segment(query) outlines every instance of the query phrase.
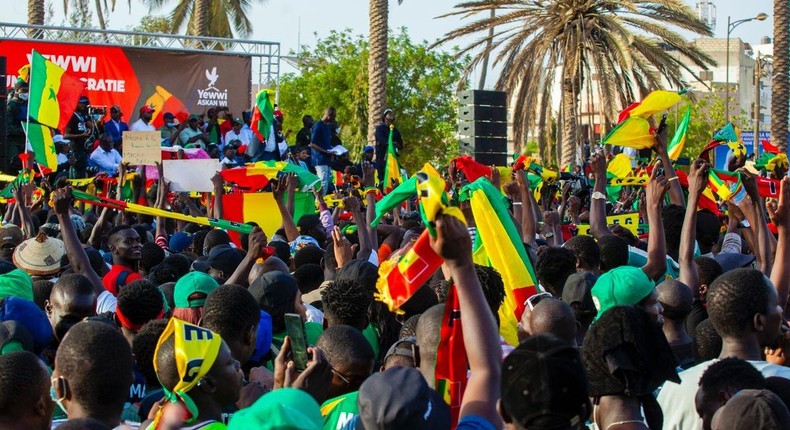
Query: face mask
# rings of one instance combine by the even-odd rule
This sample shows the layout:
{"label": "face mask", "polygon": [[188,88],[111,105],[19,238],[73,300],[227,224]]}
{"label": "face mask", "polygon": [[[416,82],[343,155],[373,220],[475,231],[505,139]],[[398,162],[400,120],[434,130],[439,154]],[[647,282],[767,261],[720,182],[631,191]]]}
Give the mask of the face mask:
{"label": "face mask", "polygon": [[19,99],[23,101],[27,101],[29,97],[29,94],[27,93],[20,93],[18,96]]}
{"label": "face mask", "polygon": [[55,392],[54,385],[59,378],[53,378],[51,379],[51,383],[50,394],[51,398],[64,413],[68,418],[68,414],[67,410],[62,403],[62,399],[57,397],[56,390]]}
{"label": "face mask", "polygon": [[173,122],[169,122],[165,124],[167,125],[165,126],[170,127],[174,127],[174,123]]}

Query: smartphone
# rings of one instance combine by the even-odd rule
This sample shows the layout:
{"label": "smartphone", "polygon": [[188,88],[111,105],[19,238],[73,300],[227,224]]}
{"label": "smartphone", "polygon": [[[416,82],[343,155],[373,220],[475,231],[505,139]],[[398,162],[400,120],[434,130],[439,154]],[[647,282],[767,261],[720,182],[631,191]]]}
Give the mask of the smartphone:
{"label": "smartphone", "polygon": [[308,357],[307,348],[304,330],[304,326],[300,315],[293,313],[286,313],[285,315],[286,333],[290,340],[291,353],[297,371],[303,371],[307,368]]}

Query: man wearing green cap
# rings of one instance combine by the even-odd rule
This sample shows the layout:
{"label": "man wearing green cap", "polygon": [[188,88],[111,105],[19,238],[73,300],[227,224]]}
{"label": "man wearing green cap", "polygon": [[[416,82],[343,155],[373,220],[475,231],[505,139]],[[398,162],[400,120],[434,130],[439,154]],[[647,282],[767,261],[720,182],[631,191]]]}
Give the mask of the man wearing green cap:
{"label": "man wearing green cap", "polygon": [[188,127],[181,132],[178,137],[178,141],[182,147],[190,144],[197,144],[204,148],[209,142],[209,136],[198,127],[198,115],[194,114],[191,114],[188,119],[187,123]]}
{"label": "man wearing green cap", "polygon": [[663,308],[658,300],[655,284],[640,267],[622,266],[604,273],[596,282],[591,291],[592,297],[598,312],[596,320],[607,310],[616,306],[625,305],[634,305],[646,311],[659,325],[663,325]]}

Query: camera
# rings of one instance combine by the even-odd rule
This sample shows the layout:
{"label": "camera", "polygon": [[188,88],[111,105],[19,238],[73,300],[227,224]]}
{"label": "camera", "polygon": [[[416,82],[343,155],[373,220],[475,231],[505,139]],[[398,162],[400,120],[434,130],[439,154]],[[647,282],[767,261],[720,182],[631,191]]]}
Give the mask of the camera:
{"label": "camera", "polygon": [[97,121],[107,115],[107,106],[92,106],[92,105],[87,107],[87,112],[90,117]]}

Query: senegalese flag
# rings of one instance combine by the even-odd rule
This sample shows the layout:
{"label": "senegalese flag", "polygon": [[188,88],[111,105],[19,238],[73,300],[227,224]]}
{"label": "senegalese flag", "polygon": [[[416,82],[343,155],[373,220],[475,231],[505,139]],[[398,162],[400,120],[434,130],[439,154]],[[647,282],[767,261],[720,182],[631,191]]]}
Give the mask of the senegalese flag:
{"label": "senegalese flag", "polygon": [[417,194],[417,177],[414,176],[401,184],[377,202],[375,207],[376,217],[371,222],[371,226],[375,228],[380,222],[381,218],[391,211],[396,208],[409,199],[415,197]]}
{"label": "senegalese flag", "polygon": [[455,285],[451,284],[448,291],[440,334],[440,341],[437,351],[435,371],[435,384],[436,390],[450,407],[451,417],[451,428],[455,428],[458,421],[462,398],[468,378],[467,374],[468,364],[463,337],[460,308]]}
{"label": "senegalese flag", "polygon": [[23,66],[18,70],[18,76],[17,76],[19,81],[23,81],[29,83],[30,68],[30,64],[27,64]]}
{"label": "senegalese flag", "polygon": [[[222,199],[223,208],[222,217],[228,220],[239,223],[245,223],[254,222],[271,238],[282,225],[282,218],[271,192],[255,193],[243,193],[223,194]],[[293,219],[296,224],[303,215],[315,213],[315,199],[312,193],[296,192]]]}
{"label": "senegalese flag", "polygon": [[488,257],[489,265],[498,271],[501,275],[505,286],[506,294],[503,305],[499,308],[500,324],[500,333],[509,344],[518,345],[517,324],[523,313],[525,300],[538,291],[536,279],[518,230],[512,220],[505,202],[504,196],[486,179],[481,178],[473,183],[469,184],[462,189],[462,200],[469,199],[477,227],[477,234]]}
{"label": "senegalese flag", "polygon": [[689,106],[685,114],[674,135],[672,140],[669,144],[667,149],[670,160],[677,160],[679,157],[684,147],[690,122],[691,106]]}
{"label": "senegalese flag", "polygon": [[647,118],[652,115],[669,109],[681,101],[681,94],[677,92],[662,90],[654,90],[643,99],[640,103],[629,110],[630,117],[638,117]]}
{"label": "senegalese flag", "polygon": [[252,191],[256,191],[266,187],[269,182],[269,177],[260,169],[255,169],[251,167],[239,167],[235,168],[220,170],[220,175],[224,181],[233,183],[239,187],[247,189]]}
{"label": "senegalese flag", "polygon": [[35,175],[31,169],[24,169],[4,188],[0,192],[0,197],[7,199],[12,198],[14,190],[22,185],[30,183],[33,179]]}
{"label": "senegalese flag", "polygon": [[[386,304],[391,311],[397,311],[418,289],[422,287],[441,266],[442,258],[435,253],[430,245],[430,238],[435,232],[427,228],[422,233],[414,244],[406,250],[401,250],[395,253],[387,260],[381,263],[379,269],[379,278],[377,285],[376,299]],[[459,208],[449,206],[444,181],[441,177],[435,175],[435,169],[426,169],[415,175],[417,183],[416,190],[419,197],[420,211],[427,226],[434,221],[441,214],[446,214],[455,217],[465,223],[465,219]]]}
{"label": "senegalese flag", "polygon": [[265,89],[258,92],[256,96],[256,100],[251,119],[251,128],[253,132],[259,138],[261,142],[265,142],[268,138],[274,121],[274,108],[272,100],[272,95]]}
{"label": "senegalese flag", "polygon": [[78,79],[67,74],[64,69],[49,61],[37,52],[33,50],[31,65],[28,108],[30,117],[37,122],[58,130],[64,130],[75,109],[81,93],[85,87],[84,83]]}
{"label": "senegalese flag", "polygon": [[643,149],[651,147],[655,144],[655,138],[650,130],[650,126],[647,120],[639,116],[632,116],[615,126],[603,140],[602,144],[609,144],[617,146],[623,146],[638,149]]}
{"label": "senegalese flag", "polygon": [[50,170],[56,170],[58,166],[57,157],[57,153],[51,129],[45,125],[29,122],[26,131],[28,140],[35,155],[35,161]]}
{"label": "senegalese flag", "polygon": [[297,177],[299,190],[303,192],[312,192],[320,182],[320,178],[308,170],[296,164],[283,161],[261,161],[252,165],[253,171],[262,173],[270,178],[276,177],[278,172],[287,173],[294,173]]}
{"label": "senegalese flag", "polygon": [[732,199],[737,205],[745,196],[745,190],[741,181],[740,173],[714,169],[709,169],[708,184],[710,188],[721,200],[726,201]]}
{"label": "senegalese flag", "polygon": [[615,156],[608,162],[607,169],[607,173],[611,174],[616,178],[620,179],[624,178],[628,176],[632,173],[632,169],[631,158],[624,153],[620,153]]}
{"label": "senegalese flag", "polygon": [[129,203],[114,199],[93,195],[72,188],[71,192],[74,199],[90,204],[117,210],[155,217],[160,217],[184,221],[206,226],[234,231],[241,233],[247,234],[251,233],[253,226],[232,222],[227,220],[203,217],[198,217],[146,206],[134,203]]}
{"label": "senegalese flag", "polygon": [[384,167],[383,190],[387,193],[402,183],[403,183],[404,179],[401,173],[396,151],[393,143],[394,125],[390,124],[390,131],[388,141],[388,149]]}

